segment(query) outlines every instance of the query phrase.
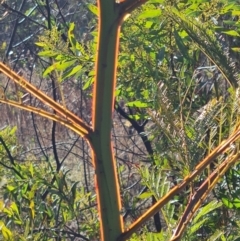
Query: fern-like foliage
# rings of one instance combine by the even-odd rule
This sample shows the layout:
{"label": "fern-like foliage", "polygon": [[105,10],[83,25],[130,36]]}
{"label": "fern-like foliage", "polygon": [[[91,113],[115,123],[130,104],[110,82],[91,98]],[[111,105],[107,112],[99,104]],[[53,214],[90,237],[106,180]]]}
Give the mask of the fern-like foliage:
{"label": "fern-like foliage", "polygon": [[156,140],[156,147],[161,156],[163,156],[167,158],[171,167],[176,170],[181,170],[182,177],[189,173],[200,160],[204,157],[206,148],[208,144],[206,141],[206,136],[210,130],[212,138],[216,134],[217,124],[216,119],[222,119],[218,116],[221,114],[221,101],[217,101],[216,99],[211,100],[208,104],[201,108],[192,115],[191,118],[183,118],[181,111],[174,112],[173,107],[173,101],[168,96],[168,87],[163,84],[159,86],[158,95],[158,100],[157,100],[159,107],[156,115],[151,115],[151,119],[156,125],[155,130],[157,134],[154,135],[158,137]]}
{"label": "fern-like foliage", "polygon": [[[189,105],[183,104],[187,95],[194,97],[196,88],[181,89],[175,92],[175,98],[172,98],[173,87],[166,81],[158,83],[156,103],[156,113],[150,115],[152,121],[156,124],[155,129],[155,143],[159,158],[164,163],[168,163],[170,168],[168,170],[169,176],[173,178],[173,183],[177,184],[179,180],[183,178],[191,172],[198,163],[235,130],[239,122],[239,101],[238,74],[232,63],[232,61],[220,44],[213,30],[203,25],[202,26],[194,19],[189,19],[174,10],[167,15],[184,30],[188,34],[188,38],[203,52],[210,62],[206,63],[213,65],[214,71],[219,71],[221,77],[213,80],[216,92],[212,91],[204,105],[197,105],[197,108],[193,108],[194,101],[193,97]],[[208,215],[193,225],[190,225],[184,240],[196,240],[199,232],[203,230],[205,237],[215,237],[221,235],[225,235],[224,232],[217,232],[217,227],[210,229],[209,228],[203,229],[203,225],[213,224],[216,217],[217,209],[212,215]],[[209,169],[210,171],[227,158],[222,154]],[[204,175],[192,183],[192,188],[197,188],[204,177]],[[181,194],[175,199],[180,201],[185,194]],[[208,209],[203,205],[199,212],[200,216],[202,211]],[[182,93],[177,99],[176,92]],[[197,70],[203,74],[202,67]],[[238,145],[234,146],[230,148],[238,149]],[[181,208],[174,211],[181,213]],[[193,79],[197,76],[193,72]],[[180,108],[176,108],[177,104],[178,102]],[[185,206],[181,202],[180,207]],[[209,174],[206,171],[205,176]],[[213,74],[212,78],[216,77]]]}
{"label": "fern-like foliage", "polygon": [[182,28],[184,29],[193,42],[207,57],[219,70],[223,76],[228,82],[232,86],[235,88],[238,86],[238,82],[239,80],[237,72],[234,65],[232,61],[228,56],[228,52],[224,51],[217,38],[214,30],[214,26],[210,26],[209,23],[205,25],[205,24],[198,22],[196,19],[188,17],[177,10],[173,8],[168,8],[167,14],[170,18]]}

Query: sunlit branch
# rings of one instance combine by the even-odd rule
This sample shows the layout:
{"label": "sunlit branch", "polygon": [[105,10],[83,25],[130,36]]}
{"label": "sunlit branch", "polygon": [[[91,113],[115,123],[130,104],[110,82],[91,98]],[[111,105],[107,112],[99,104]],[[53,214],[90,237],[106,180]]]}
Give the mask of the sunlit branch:
{"label": "sunlit branch", "polygon": [[88,137],[86,136],[90,133],[88,131],[75,123],[71,122],[67,119],[64,119],[61,117],[38,108],[27,105],[24,105],[18,102],[12,101],[10,100],[0,99],[0,103],[7,104],[11,106],[18,107],[16,108],[22,109],[27,111],[32,112],[41,116],[45,117],[49,119],[57,122],[67,127],[76,133],[83,137]]}
{"label": "sunlit branch", "polygon": [[62,116],[68,120],[79,125],[80,126],[84,133],[90,133],[92,129],[82,120],[77,116],[67,109],[66,109],[61,105],[56,102],[48,96],[34,86],[16,73],[0,61],[0,72],[2,72],[3,73],[28,92],[44,103],[49,106],[57,112]]}
{"label": "sunlit branch", "polygon": [[184,188],[191,182],[213,161],[221,154],[225,153],[229,148],[230,145],[238,139],[240,138],[240,128],[238,127],[234,133],[226,140],[224,141],[217,147],[198,165],[197,165],[195,169],[191,174],[184,178],[183,182],[177,185],[173,188],[163,197],[145,213],[140,217],[129,227],[127,231],[120,236],[118,240],[125,240],[131,236],[139,227],[163,207],[167,202],[171,200],[172,197],[178,193]]}
{"label": "sunlit branch", "polygon": [[213,171],[213,172],[196,191],[192,196],[191,194],[190,200],[179,222],[171,239],[171,241],[175,241],[180,240],[181,237],[187,225],[195,213],[203,202],[204,201],[215,186],[219,180],[239,158],[240,154],[239,153],[234,155],[230,155],[224,162],[220,164],[220,166]]}

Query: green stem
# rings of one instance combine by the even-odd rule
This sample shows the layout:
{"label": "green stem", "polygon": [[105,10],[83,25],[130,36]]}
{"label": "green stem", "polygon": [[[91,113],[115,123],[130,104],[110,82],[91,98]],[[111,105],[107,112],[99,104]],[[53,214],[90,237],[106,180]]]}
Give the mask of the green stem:
{"label": "green stem", "polygon": [[115,241],[123,232],[123,221],[120,214],[121,210],[121,201],[120,192],[116,169],[116,162],[114,158],[111,139],[112,115],[114,104],[114,96],[116,84],[116,78],[117,60],[119,44],[119,36],[121,24],[125,16],[126,16],[137,7],[144,3],[147,0],[132,0],[120,1],[117,3],[113,0],[98,0],[98,15],[99,19],[98,32],[99,30],[96,69],[96,74],[94,86],[93,103],[93,132],[90,134],[89,141],[93,151],[93,161],[95,169],[95,178],[101,229],[101,241]]}
{"label": "green stem", "polygon": [[94,85],[93,108],[93,132],[90,138],[91,145],[93,150],[93,160],[95,168],[96,188],[98,200],[98,205],[100,218],[101,232],[101,241],[114,241],[123,231],[123,222],[120,214],[121,208],[121,204],[119,187],[116,169],[116,164],[113,153],[111,139],[112,116],[114,100],[114,95],[116,83],[116,72],[120,25],[121,21],[118,4],[111,0],[98,1],[99,15],[99,31],[98,48],[96,68],[96,77]]}

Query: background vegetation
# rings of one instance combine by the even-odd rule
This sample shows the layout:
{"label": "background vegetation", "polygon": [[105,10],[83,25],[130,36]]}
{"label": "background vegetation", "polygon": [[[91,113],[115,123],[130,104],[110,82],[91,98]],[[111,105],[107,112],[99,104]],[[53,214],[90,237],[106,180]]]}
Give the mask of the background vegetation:
{"label": "background vegetation", "polygon": [[[208,1],[177,1],[149,0],[145,5],[135,11],[124,23],[122,28],[118,69],[115,110],[113,118],[112,134],[122,198],[124,224],[128,226],[172,188],[177,185],[194,170],[195,166],[225,139],[229,137],[239,126],[239,90],[238,86],[239,52],[239,29],[240,1]],[[1,104],[0,139],[0,188],[0,223],[2,240],[99,240],[99,223],[93,179],[94,173],[89,148],[83,139],[66,128],[32,113],[26,112]],[[51,0],[41,1],[9,1],[1,2],[0,29],[1,59],[26,78],[37,87],[90,124],[91,120],[92,84],[95,73],[94,67],[96,48],[97,22],[95,2]],[[197,213],[192,218],[181,240],[240,240],[239,224],[239,165],[236,159],[236,164],[223,176],[215,187],[202,202]],[[231,145],[228,152],[217,157],[202,174],[166,205],[133,236],[130,240],[169,240],[181,218],[191,196],[201,187],[207,177],[227,158],[238,151],[238,142]],[[1,96],[10,100],[15,100],[48,110],[45,105],[1,75]]]}

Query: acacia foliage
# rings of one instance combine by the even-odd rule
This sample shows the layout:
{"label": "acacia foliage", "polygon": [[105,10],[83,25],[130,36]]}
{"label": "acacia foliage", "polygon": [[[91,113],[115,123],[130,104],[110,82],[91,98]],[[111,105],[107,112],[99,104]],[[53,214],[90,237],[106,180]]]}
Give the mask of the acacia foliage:
{"label": "acacia foliage", "polygon": [[[150,140],[153,148],[153,157],[157,170],[149,173],[149,169],[144,171],[145,179],[150,190],[147,194],[141,194],[145,198],[154,194],[159,198],[163,196],[163,187],[157,183],[162,180],[162,186],[171,176],[170,185],[175,185],[190,173],[196,165],[236,128],[239,118],[239,112],[237,108],[239,101],[238,87],[239,73],[237,68],[238,60],[238,39],[239,33],[238,20],[239,2],[213,1],[209,2],[203,1],[181,1],[175,2],[155,1],[147,4],[127,21],[123,29],[122,43],[122,50],[120,54],[119,81],[118,92],[120,101],[124,100],[127,107],[129,119],[137,121],[139,125],[149,123],[150,130],[146,127],[142,134]],[[219,224],[215,218],[220,215],[232,215],[232,210],[228,209],[232,203],[228,197],[229,191],[236,198],[235,191],[223,180],[216,188],[208,202],[214,199],[225,202],[223,206],[209,216],[204,217],[198,225],[193,221],[185,235],[186,240],[191,239],[217,237],[236,240],[238,225],[236,220],[228,227],[223,224],[222,232],[218,230]],[[169,209],[161,210],[168,227],[172,231],[172,223],[176,223],[170,217],[177,220],[181,213],[175,214],[188,203],[185,196],[189,189],[174,199],[178,203],[172,211],[172,215],[168,213]],[[215,168],[215,164],[211,164],[207,172],[192,184],[192,191],[198,188],[209,172]],[[225,156],[221,156],[214,162],[221,163]],[[237,183],[237,178],[235,174],[234,179]],[[219,188],[223,191],[220,196]],[[223,198],[222,194],[228,189]],[[229,180],[228,173],[225,180]],[[233,170],[238,169],[237,165]]]}
{"label": "acacia foliage", "polygon": [[[201,159],[230,134],[238,120],[238,107],[237,71],[233,65],[238,56],[238,16],[239,6],[237,2],[215,1],[179,1],[173,3],[159,0],[150,2],[140,10],[132,15],[123,26],[118,72],[118,86],[116,92],[116,115],[114,121],[114,136],[117,161],[119,165],[119,174],[122,187],[124,208],[123,213],[127,223],[135,219],[150,205],[148,201],[150,196],[159,198],[188,174]],[[91,169],[88,153],[75,136],[71,136],[71,143],[65,143],[58,148],[62,137],[57,136],[53,126],[52,133],[53,155],[49,150],[37,137],[32,149],[38,146],[41,150],[40,156],[33,152],[33,156],[23,155],[22,160],[43,160],[47,163],[33,165],[26,162],[17,168],[26,178],[20,181],[14,169],[5,191],[5,197],[13,201],[13,205],[4,210],[5,225],[8,229],[5,233],[17,230],[14,234],[27,238],[32,237],[41,239],[77,237],[89,239],[98,235],[94,233],[96,223],[95,204],[91,180],[88,175]],[[87,119],[89,114],[87,103],[91,97],[88,91],[91,87],[92,81],[96,33],[92,31],[89,39],[79,34],[79,22],[75,21],[75,29],[71,19],[66,21],[58,15],[55,19],[52,12],[59,7],[50,4],[51,12],[47,12],[48,6],[37,3],[38,9],[44,10],[38,12],[32,7],[26,7],[35,13],[34,17],[47,26],[28,40],[31,45],[24,45],[24,31],[20,41],[15,39],[19,46],[29,46],[24,51],[31,54],[21,56],[19,50],[12,53],[13,58],[8,56],[9,61],[24,67],[30,66],[31,73],[41,70],[45,78],[38,82],[39,86],[46,89],[53,79],[60,87],[56,98]],[[209,204],[203,207],[185,235],[185,240],[196,240],[196,238],[218,237],[229,240],[236,240],[238,227],[237,214],[238,208],[238,165],[229,172],[216,189],[209,200]],[[188,189],[180,194],[161,211],[163,228],[161,233],[156,235],[149,233],[153,228],[153,221],[148,221],[141,239],[168,239],[187,202]],[[84,189],[80,189],[78,182],[66,181],[67,174],[62,169],[67,156],[69,160],[71,155],[85,162]],[[88,101],[77,100],[84,111],[76,109],[71,98],[62,98],[73,85],[77,89],[86,90],[80,96]],[[224,219],[229,216],[237,217],[229,224],[216,222],[220,215]],[[197,188],[208,172],[192,184],[192,189]],[[87,15],[97,11],[91,3],[85,10]],[[80,154],[74,155],[72,147],[83,150]],[[33,28],[32,22],[27,30],[30,34]],[[125,129],[127,137],[122,137],[120,133]],[[88,20],[86,25],[90,26],[96,23]],[[32,58],[38,53],[36,60],[32,66]],[[86,205],[88,209],[79,206],[80,201]],[[40,224],[51,228],[38,229]],[[42,202],[42,196],[47,190],[48,194]],[[142,187],[147,187],[149,191],[141,192]],[[43,130],[34,132],[39,137]],[[61,169],[56,165],[61,158]],[[18,213],[28,218],[18,218]],[[48,17],[42,20],[42,12]],[[49,180],[53,182],[52,187],[48,185]],[[21,203],[26,207],[22,211]],[[35,116],[30,120],[35,123]],[[215,163],[221,162],[222,156]],[[43,172],[45,179],[40,178]],[[53,94],[56,87],[52,86]],[[56,135],[59,141],[54,141]],[[85,211],[77,213],[79,209]],[[49,61],[49,57],[55,61]]]}

